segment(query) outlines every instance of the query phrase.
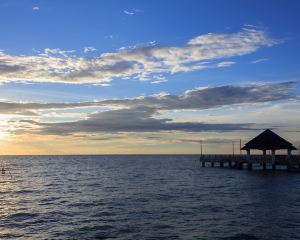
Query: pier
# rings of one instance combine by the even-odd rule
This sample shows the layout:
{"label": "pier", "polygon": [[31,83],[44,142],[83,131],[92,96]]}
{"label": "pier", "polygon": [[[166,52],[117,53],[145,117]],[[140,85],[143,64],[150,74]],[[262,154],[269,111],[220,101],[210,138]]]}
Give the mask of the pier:
{"label": "pier", "polygon": [[[218,166],[222,168],[222,167],[226,166],[231,167],[238,169],[242,169],[246,166],[248,170],[252,170],[255,166],[255,169],[262,169],[264,170],[269,169],[276,170],[279,165],[282,170],[282,166],[289,171],[300,172],[300,156],[291,155],[293,150],[297,150],[292,144],[275,133],[271,130],[267,129],[247,143],[240,150],[246,151],[246,155],[233,155],[202,155],[201,153],[200,160],[204,168],[208,164],[212,167]],[[262,151],[262,155],[251,155],[251,150],[256,150]],[[285,150],[287,154],[285,155],[276,155],[276,150]],[[272,154],[266,155],[268,150]]]}
{"label": "pier", "polygon": [[253,170],[251,169],[260,170],[265,170],[269,169],[276,170],[285,170],[299,172],[300,174],[300,156],[292,156],[288,159],[287,155],[276,155],[276,164],[272,164],[272,156],[256,155],[252,155],[250,159],[248,159],[247,155],[204,155],[200,157],[200,160],[202,167],[218,167],[223,168],[227,167],[241,170],[244,169]]}

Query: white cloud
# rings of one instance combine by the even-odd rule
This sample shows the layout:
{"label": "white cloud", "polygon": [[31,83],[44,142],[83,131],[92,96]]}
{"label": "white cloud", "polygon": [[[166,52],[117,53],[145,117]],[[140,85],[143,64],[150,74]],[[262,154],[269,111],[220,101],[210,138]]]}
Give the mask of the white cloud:
{"label": "white cloud", "polygon": [[221,62],[217,63],[217,66],[220,67],[228,67],[233,65],[234,64],[236,63],[232,61],[223,61],[225,62]]}
{"label": "white cloud", "polygon": [[90,52],[97,51],[97,49],[93,47],[84,47],[84,49],[83,49],[85,53]]}
{"label": "white cloud", "polygon": [[123,10],[123,13],[127,15],[133,15],[137,13],[142,13],[143,11],[139,9],[133,8],[128,10]]}
{"label": "white cloud", "polygon": [[262,62],[267,61],[270,59],[264,58],[260,58],[262,59],[258,59],[251,62],[253,64],[259,63]]}
{"label": "white cloud", "polygon": [[[150,45],[139,47],[123,48],[115,52],[103,53],[99,56],[95,57],[88,57],[76,56],[74,50],[66,51],[59,49],[45,49],[42,53],[35,55],[10,55],[0,50],[0,82],[24,81],[27,82],[57,82],[77,84],[87,83],[94,84],[99,84],[108,83],[115,78],[128,79],[150,80],[157,83],[165,80],[162,74],[169,73],[174,74],[178,72],[186,72],[206,69],[216,67],[227,67],[235,63],[227,59],[234,57],[249,54],[256,51],[262,47],[269,47],[277,43],[274,39],[270,38],[266,32],[260,29],[254,29],[244,29],[240,32],[236,33],[218,34],[208,34],[199,36],[189,40],[185,46],[175,47],[176,46],[164,47],[157,45]],[[159,75],[161,79],[154,77]]]}
{"label": "white cloud", "polygon": [[136,13],[133,11],[123,10],[123,14],[124,13],[127,15],[134,15]]}
{"label": "white cloud", "polygon": [[37,11],[39,10],[39,7],[38,6],[34,6],[32,9],[32,10]]}

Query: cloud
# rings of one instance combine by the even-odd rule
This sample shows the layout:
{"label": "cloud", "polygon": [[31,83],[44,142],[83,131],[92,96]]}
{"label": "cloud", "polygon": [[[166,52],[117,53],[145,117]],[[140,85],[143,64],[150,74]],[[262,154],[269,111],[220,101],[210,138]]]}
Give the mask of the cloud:
{"label": "cloud", "polygon": [[144,12],[142,10],[134,8],[127,10],[123,10],[123,13],[127,15],[136,15],[134,14],[139,13]]}
{"label": "cloud", "polygon": [[76,108],[91,107],[126,108],[149,107],[157,111],[180,110],[201,110],[237,104],[244,104],[259,103],[300,98],[292,92],[298,82],[291,82],[271,83],[244,85],[229,85],[214,87],[198,88],[187,91],[180,95],[173,95],[163,92],[150,96],[144,97],[140,97],[129,99],[117,99],[76,103],[22,103],[0,102],[0,114],[17,114],[33,116],[39,114],[37,111],[53,109],[61,109]]}
{"label": "cloud", "polygon": [[10,55],[0,50],[0,82],[24,81],[33,82],[56,82],[78,84],[88,83],[91,84],[99,84],[108,83],[114,79],[118,78],[123,79],[138,79],[144,81],[148,80],[157,81],[153,76],[162,76],[167,73],[172,74],[180,72],[186,72],[202,70],[210,68],[225,67],[231,66],[234,62],[227,59],[248,54],[256,51],[262,47],[269,47],[279,42],[269,37],[264,30],[257,28],[243,28],[240,32],[234,33],[214,33],[198,36],[188,41],[186,45],[178,47],[174,46],[161,46],[157,45],[135,46],[130,48],[120,49],[116,52],[104,53],[96,57],[80,57],[76,56],[74,50],[66,51],[59,49],[46,49],[41,53],[37,55]]}
{"label": "cloud", "polygon": [[221,62],[217,63],[217,67],[228,67],[233,65],[234,64],[236,63],[232,61],[223,61],[225,62]]}
{"label": "cloud", "polygon": [[251,103],[258,103],[297,98],[291,91],[298,82],[281,82],[283,83],[270,84],[272,83],[245,85],[228,85],[216,87],[195,89],[187,91],[180,96],[173,95],[151,96],[147,97],[130,99],[110,100],[102,101],[102,104],[107,105],[113,105],[126,107],[137,106],[149,106],[157,109],[158,110],[180,110],[195,109],[200,110],[220,107],[228,105]]}
{"label": "cloud", "polygon": [[134,15],[136,13],[133,11],[123,10],[123,14],[124,13],[127,15]]}
{"label": "cloud", "polygon": [[40,128],[41,133],[45,134],[64,135],[76,133],[88,133],[107,132],[111,133],[126,132],[146,132],[169,131],[184,131],[191,132],[214,131],[221,131],[248,130],[252,129],[252,124],[212,124],[193,122],[174,122],[170,119],[160,119],[154,118],[156,111],[155,109],[143,106],[145,107],[137,107],[129,109],[124,109],[101,112],[89,115],[88,119],[73,122],[53,123],[39,123],[32,121],[31,123],[38,125]]}
{"label": "cloud", "polygon": [[39,10],[39,7],[38,6],[34,6],[32,9],[32,10],[37,11]]}
{"label": "cloud", "polygon": [[84,47],[84,53],[90,52],[97,51],[97,49],[93,47]]}
{"label": "cloud", "polygon": [[37,111],[49,109],[86,107],[97,106],[110,109],[103,111],[89,114],[85,119],[76,120],[71,122],[59,122],[53,123],[37,121],[30,119],[20,121],[19,125],[24,125],[27,131],[31,130],[42,134],[59,135],[65,135],[79,133],[98,133],[103,132],[108,133],[131,132],[148,132],[171,131],[197,132],[206,131],[213,131],[217,132],[255,129],[255,124],[247,123],[222,123],[214,124],[202,122],[193,122],[189,121],[181,122],[177,122],[173,119],[166,118],[162,118],[162,112],[176,110],[200,110],[209,109],[236,104],[248,104],[268,102],[278,100],[295,99],[299,98],[291,92],[296,83],[294,81],[274,84],[259,84],[243,86],[223,86],[211,88],[204,88],[187,91],[181,95],[177,96],[162,92],[153,96],[128,99],[110,100],[106,100],[95,102],[73,103],[50,103],[46,104],[30,103],[16,104],[0,103],[0,112],[12,112],[33,115]]}
{"label": "cloud", "polygon": [[267,61],[270,59],[264,58],[260,58],[262,59],[258,59],[251,62],[253,64],[259,63],[262,62]]}

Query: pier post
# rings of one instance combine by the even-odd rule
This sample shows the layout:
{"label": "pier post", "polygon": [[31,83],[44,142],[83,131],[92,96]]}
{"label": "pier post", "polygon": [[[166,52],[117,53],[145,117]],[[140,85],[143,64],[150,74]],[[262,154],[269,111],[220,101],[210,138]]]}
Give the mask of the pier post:
{"label": "pier post", "polygon": [[238,161],[237,165],[238,163],[238,169],[241,170],[243,169],[243,163],[241,162],[240,164]]}
{"label": "pier post", "polygon": [[224,167],[224,162],[220,162],[220,167]]}
{"label": "pier post", "polygon": [[202,161],[202,167],[205,167],[205,161]]}
{"label": "pier post", "polygon": [[287,152],[288,156],[287,154],[287,160],[290,161],[291,159],[291,149],[288,149]]}
{"label": "pier post", "polygon": [[272,169],[275,170],[276,170],[276,160],[275,149],[272,149]]}
{"label": "pier post", "polygon": [[263,150],[263,170],[266,170],[266,150]]}
{"label": "pier post", "polygon": [[230,160],[228,163],[229,167],[232,167],[232,162]]}
{"label": "pier post", "polygon": [[252,163],[248,163],[247,166],[248,170],[252,170]]}
{"label": "pier post", "polygon": [[266,170],[266,162],[263,162],[263,170]]}
{"label": "pier post", "polygon": [[211,163],[211,167],[214,167],[214,162],[212,161]]}

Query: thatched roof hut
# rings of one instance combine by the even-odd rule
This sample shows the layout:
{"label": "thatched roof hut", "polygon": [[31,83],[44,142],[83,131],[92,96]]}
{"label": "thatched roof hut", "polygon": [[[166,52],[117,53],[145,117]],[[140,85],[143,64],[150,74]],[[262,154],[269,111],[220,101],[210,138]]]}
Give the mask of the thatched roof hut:
{"label": "thatched roof hut", "polygon": [[245,145],[242,149],[243,150],[248,150],[253,149],[265,151],[263,150],[278,150],[282,149],[291,150],[297,150],[292,144],[278,135],[272,131],[268,129],[267,129],[247,143]]}

